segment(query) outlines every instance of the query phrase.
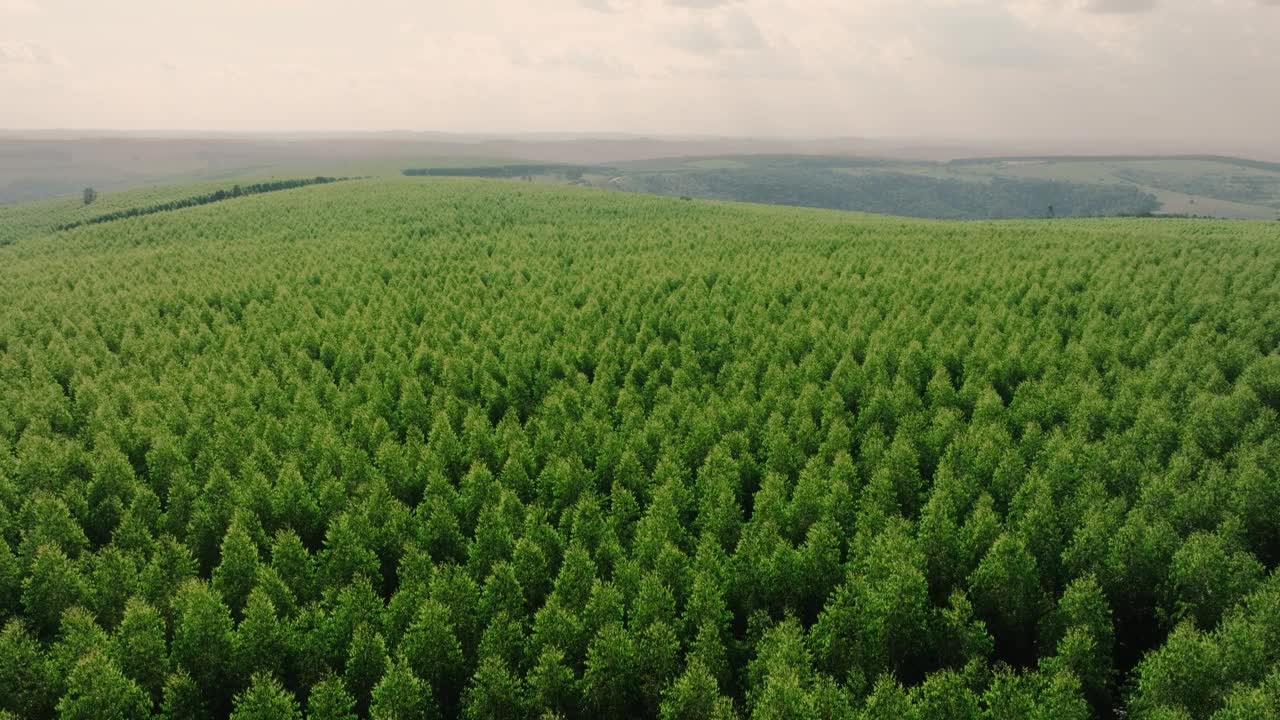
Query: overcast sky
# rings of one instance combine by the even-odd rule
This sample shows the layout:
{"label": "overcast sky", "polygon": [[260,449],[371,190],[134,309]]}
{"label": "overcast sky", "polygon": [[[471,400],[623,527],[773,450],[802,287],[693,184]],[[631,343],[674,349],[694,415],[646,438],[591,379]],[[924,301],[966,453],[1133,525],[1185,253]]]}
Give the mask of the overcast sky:
{"label": "overcast sky", "polygon": [[1280,134],[1280,0],[181,0],[0,0],[0,127],[252,130],[604,131],[685,134],[1194,141],[1218,139],[1274,144]]}

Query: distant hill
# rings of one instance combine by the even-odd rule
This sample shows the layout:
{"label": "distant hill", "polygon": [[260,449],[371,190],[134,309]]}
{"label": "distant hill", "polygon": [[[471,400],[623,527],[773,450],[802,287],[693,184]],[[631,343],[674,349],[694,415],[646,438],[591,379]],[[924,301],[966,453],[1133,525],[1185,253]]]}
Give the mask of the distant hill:
{"label": "distant hill", "polygon": [[1219,155],[983,155],[983,148],[852,138],[823,139],[673,138],[620,135],[464,135],[399,131],[359,134],[278,133],[269,135],[112,133],[106,138],[87,131],[0,132],[0,204],[76,195],[86,186],[107,194],[148,185],[312,176],[393,175],[409,169],[439,174],[443,168],[573,165],[582,172],[493,170],[454,174],[535,176],[542,181],[557,179],[632,191],[959,219],[1049,216],[1075,216],[1149,213],[1263,219],[1280,217],[1280,163]]}

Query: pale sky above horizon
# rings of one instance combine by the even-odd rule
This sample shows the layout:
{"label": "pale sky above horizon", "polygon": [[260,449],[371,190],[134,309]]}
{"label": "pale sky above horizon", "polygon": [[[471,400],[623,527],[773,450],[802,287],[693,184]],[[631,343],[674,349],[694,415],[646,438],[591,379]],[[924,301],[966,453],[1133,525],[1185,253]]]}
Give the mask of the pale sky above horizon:
{"label": "pale sky above horizon", "polygon": [[685,134],[1193,141],[1216,139],[1274,144],[1280,134],[1280,0],[530,0],[526,2],[411,0],[186,0],[111,0],[0,0],[0,127],[245,130],[436,130],[462,132],[575,131]]}

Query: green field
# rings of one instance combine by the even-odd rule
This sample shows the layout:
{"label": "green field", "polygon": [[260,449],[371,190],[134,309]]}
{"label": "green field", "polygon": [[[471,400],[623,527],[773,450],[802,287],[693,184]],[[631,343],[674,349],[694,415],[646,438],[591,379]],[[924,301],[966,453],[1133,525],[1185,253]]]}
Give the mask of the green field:
{"label": "green field", "polygon": [[[372,178],[272,192],[56,232],[92,210],[61,200],[0,210],[0,375],[0,718],[335,719],[550,718],[1157,719],[1276,717],[1280,691],[1280,223],[1243,221],[1107,219],[947,222],[673,198],[498,179]],[[105,195],[91,212],[155,204],[211,191],[207,184]]]}

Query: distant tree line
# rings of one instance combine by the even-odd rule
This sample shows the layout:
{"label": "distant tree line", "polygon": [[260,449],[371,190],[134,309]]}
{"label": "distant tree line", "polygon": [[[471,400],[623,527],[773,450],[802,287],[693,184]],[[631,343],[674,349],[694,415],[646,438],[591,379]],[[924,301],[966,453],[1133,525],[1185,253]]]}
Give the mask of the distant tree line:
{"label": "distant tree line", "polygon": [[322,176],[317,177],[274,181],[241,186],[237,184],[229,190],[219,190],[205,194],[153,205],[129,208],[57,226],[55,230],[64,231],[79,227],[209,204],[243,196],[292,189],[311,185],[326,184],[351,179]]}
{"label": "distant tree line", "polygon": [[451,176],[489,178],[517,178],[536,175],[563,175],[572,179],[580,178],[584,173],[593,173],[612,172],[613,168],[591,165],[539,164],[511,164],[504,165],[464,167],[411,168],[402,171],[405,176]]}

